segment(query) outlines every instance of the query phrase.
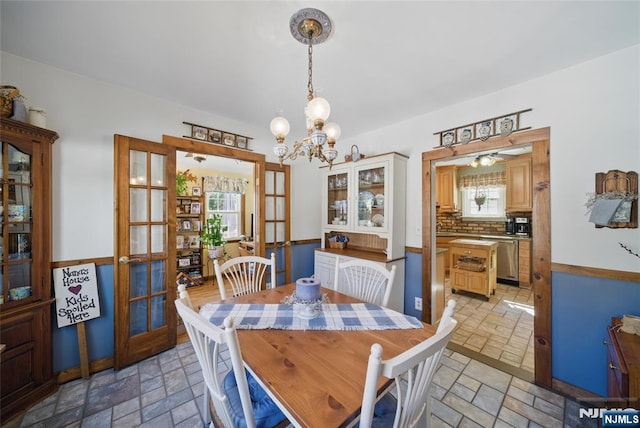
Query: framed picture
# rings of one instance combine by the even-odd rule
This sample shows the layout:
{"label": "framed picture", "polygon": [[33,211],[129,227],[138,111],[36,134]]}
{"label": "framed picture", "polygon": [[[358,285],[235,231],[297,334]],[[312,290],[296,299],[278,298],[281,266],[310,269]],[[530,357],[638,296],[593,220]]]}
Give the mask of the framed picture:
{"label": "framed picture", "polygon": [[193,236],[189,236],[189,248],[199,248],[200,246],[200,237],[197,235],[191,235]]}
{"label": "framed picture", "polygon": [[223,143],[226,145],[231,146],[235,146],[236,144],[236,136],[233,134],[224,133],[223,136]]}
{"label": "framed picture", "polygon": [[181,230],[186,231],[191,231],[191,223],[189,220],[185,220],[182,222],[182,226]]}
{"label": "framed picture", "polygon": [[193,202],[192,201],[190,210],[191,214],[200,214],[201,212],[201,204],[198,202]]}
{"label": "framed picture", "polygon": [[239,148],[246,149],[247,147],[247,138],[242,136],[237,136],[236,141],[236,146]]}
{"label": "framed picture", "polygon": [[190,266],[191,262],[190,258],[182,258],[178,259],[178,265],[179,267],[183,267]]}
{"label": "framed picture", "polygon": [[192,126],[192,138],[198,139],[201,140],[206,140],[207,138],[207,129],[199,126]]}
{"label": "framed picture", "polygon": [[499,133],[504,136],[508,135],[514,131],[515,121],[515,116],[508,116],[497,119],[496,124],[496,133],[500,132]]}
{"label": "framed picture", "polygon": [[197,186],[193,186],[195,187],[192,187],[192,196],[200,196],[202,195],[201,191],[201,187]]}
{"label": "framed picture", "polygon": [[179,249],[183,249],[184,247],[185,242],[184,240],[184,236],[180,235],[177,235],[176,238],[176,248]]}
{"label": "framed picture", "polygon": [[201,221],[199,220],[192,220],[191,224],[193,232],[194,231],[201,231]]}
{"label": "framed picture", "polygon": [[209,140],[212,142],[217,143],[221,143],[222,135],[221,131],[209,129]]}

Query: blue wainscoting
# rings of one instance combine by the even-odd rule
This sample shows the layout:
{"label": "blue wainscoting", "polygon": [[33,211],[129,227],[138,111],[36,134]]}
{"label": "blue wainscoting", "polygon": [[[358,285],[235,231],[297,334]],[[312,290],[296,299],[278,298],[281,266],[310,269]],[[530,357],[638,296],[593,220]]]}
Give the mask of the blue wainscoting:
{"label": "blue wainscoting", "polygon": [[404,313],[408,315],[414,316],[420,320],[422,316],[421,311],[415,310],[415,297],[422,297],[422,253],[406,253],[405,270]]}
{"label": "blue wainscoting", "polygon": [[[113,265],[101,265],[96,267],[96,273],[101,316],[90,320],[85,323],[88,358],[89,362],[109,357],[114,355],[114,276]],[[57,328],[57,319],[55,315],[55,304],[51,316],[52,317],[53,367],[54,373],[71,368],[80,366],[80,362],[78,342],[77,329],[75,325]]]}
{"label": "blue wainscoting", "polygon": [[314,273],[314,249],[321,247],[319,242],[314,243],[304,244],[297,244],[292,247],[291,256],[291,281],[295,281],[300,278],[304,278],[312,276]]}
{"label": "blue wainscoting", "polygon": [[606,382],[607,363],[606,348],[602,342],[607,336],[606,328],[610,323],[612,315],[619,317],[625,314],[640,315],[640,283],[627,282],[556,272],[552,272],[552,377],[604,397],[607,395]]}

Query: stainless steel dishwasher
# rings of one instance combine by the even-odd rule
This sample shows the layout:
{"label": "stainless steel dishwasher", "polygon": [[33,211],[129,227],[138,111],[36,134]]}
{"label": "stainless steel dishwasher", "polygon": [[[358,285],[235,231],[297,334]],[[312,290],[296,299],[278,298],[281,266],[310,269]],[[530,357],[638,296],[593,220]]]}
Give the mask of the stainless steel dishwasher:
{"label": "stainless steel dishwasher", "polygon": [[518,280],[518,240],[509,240],[497,239],[494,241],[498,242],[497,253],[497,282],[514,285],[519,285]]}

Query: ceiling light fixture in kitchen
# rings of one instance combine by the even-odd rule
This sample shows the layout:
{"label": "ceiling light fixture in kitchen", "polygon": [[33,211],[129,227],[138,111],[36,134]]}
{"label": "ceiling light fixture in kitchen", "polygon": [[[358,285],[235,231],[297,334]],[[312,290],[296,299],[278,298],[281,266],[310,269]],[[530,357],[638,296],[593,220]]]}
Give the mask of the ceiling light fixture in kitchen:
{"label": "ceiling light fixture in kitchen", "polygon": [[474,168],[486,166],[490,166],[494,165],[497,159],[495,158],[493,154],[490,154],[486,155],[481,155],[477,156],[474,160],[469,163],[469,166],[474,167]]}

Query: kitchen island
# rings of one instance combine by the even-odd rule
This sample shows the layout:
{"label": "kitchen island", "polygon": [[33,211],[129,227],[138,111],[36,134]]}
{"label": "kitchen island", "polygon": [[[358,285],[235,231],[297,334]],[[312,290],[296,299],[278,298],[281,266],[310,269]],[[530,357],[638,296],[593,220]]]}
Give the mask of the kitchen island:
{"label": "kitchen island", "polygon": [[491,294],[495,294],[497,269],[496,264],[498,243],[494,241],[467,239],[456,239],[449,242],[450,278],[452,294],[459,290],[484,295],[488,302]]}

